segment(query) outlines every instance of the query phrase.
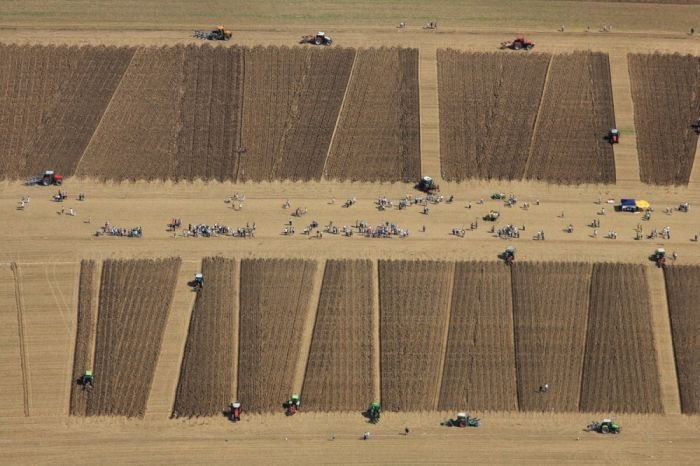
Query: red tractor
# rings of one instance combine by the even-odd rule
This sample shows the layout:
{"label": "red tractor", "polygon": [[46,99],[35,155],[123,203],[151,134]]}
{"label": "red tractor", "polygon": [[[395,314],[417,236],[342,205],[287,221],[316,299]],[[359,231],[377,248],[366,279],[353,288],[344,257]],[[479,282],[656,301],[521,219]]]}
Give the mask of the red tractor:
{"label": "red tractor", "polygon": [[534,48],[535,44],[528,40],[526,40],[524,36],[518,36],[515,40],[511,41],[502,42],[500,46],[501,49],[522,50],[529,50]]}
{"label": "red tractor", "polygon": [[229,404],[229,417],[232,422],[239,422],[240,420],[241,408],[241,403],[237,401],[235,401]]}
{"label": "red tractor", "polygon": [[619,142],[620,136],[619,130],[615,129],[617,128],[613,128],[609,130],[607,137],[608,142],[612,145],[620,143]]}
{"label": "red tractor", "polygon": [[37,177],[31,178],[27,180],[26,185],[38,185],[47,186],[52,185],[61,186],[63,182],[64,177],[60,175],[55,174],[54,170],[47,170],[41,177]]}

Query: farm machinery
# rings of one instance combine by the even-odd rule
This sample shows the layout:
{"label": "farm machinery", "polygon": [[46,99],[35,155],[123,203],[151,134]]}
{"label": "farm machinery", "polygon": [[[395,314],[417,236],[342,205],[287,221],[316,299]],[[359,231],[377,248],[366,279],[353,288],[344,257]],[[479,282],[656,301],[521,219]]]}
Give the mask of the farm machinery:
{"label": "farm machinery", "polygon": [[615,128],[611,128],[613,129],[610,129],[606,137],[607,140],[611,145],[619,143],[619,139],[620,135],[619,130]]}
{"label": "farm machinery", "polygon": [[495,221],[499,218],[500,214],[498,211],[494,210],[490,210],[489,213],[483,216],[483,220],[486,221]]}
{"label": "farm machinery", "polygon": [[507,265],[512,265],[515,259],[515,248],[512,246],[508,246],[500,256],[500,257],[504,262]]}
{"label": "farm machinery", "polygon": [[524,36],[518,36],[512,41],[505,41],[500,44],[500,49],[521,50],[529,50],[534,48],[535,44],[528,40],[526,40]]}
{"label": "farm machinery", "polygon": [[51,185],[62,186],[64,177],[61,175],[55,174],[54,170],[48,170],[40,177],[36,177],[28,179],[25,184],[28,186],[36,185],[47,186]]}
{"label": "farm machinery", "polygon": [[232,35],[232,31],[225,29],[223,25],[219,25],[216,30],[208,31],[193,31],[193,37],[205,40],[220,40],[227,41],[231,39]]}
{"label": "farm machinery", "polygon": [[325,45],[328,46],[332,44],[332,40],[330,36],[326,35],[325,32],[318,32],[315,34],[302,36],[299,43],[302,44]]}
{"label": "farm machinery", "polygon": [[232,422],[236,422],[240,421],[241,407],[241,403],[237,401],[235,401],[229,404],[229,418]]}
{"label": "farm machinery", "polygon": [[439,187],[432,178],[428,176],[422,177],[417,186],[419,190],[426,193],[439,192],[440,188]]}
{"label": "farm machinery", "polygon": [[188,284],[193,290],[194,291],[198,292],[202,290],[204,285],[204,278],[203,274],[201,272],[197,273],[196,272],[194,279],[188,283]]}
{"label": "farm machinery", "polygon": [[83,390],[89,389],[90,390],[93,388],[94,380],[93,370],[86,370],[77,380],[78,385],[82,386]]}
{"label": "farm machinery", "polygon": [[366,411],[365,415],[371,423],[376,424],[379,422],[381,414],[381,407],[379,402],[373,402]]}
{"label": "farm machinery", "polygon": [[480,419],[471,417],[465,412],[459,412],[454,419],[450,419],[446,421],[443,425],[450,427],[457,427],[461,428],[472,427],[480,427]]}
{"label": "farm machinery", "polygon": [[698,118],[695,123],[690,126],[695,130],[696,134],[700,134],[700,118]]}
{"label": "farm machinery", "polygon": [[604,434],[619,434],[621,431],[621,425],[617,424],[610,419],[603,419],[601,422],[594,421],[589,424],[586,429],[587,432],[596,432]]}
{"label": "farm machinery", "polygon": [[652,261],[655,262],[658,268],[665,268],[666,266],[666,253],[664,248],[657,248],[656,251],[648,258]]}
{"label": "farm machinery", "polygon": [[298,394],[292,394],[288,400],[284,403],[285,413],[288,416],[292,416],[297,413],[300,408],[301,403],[300,398]]}

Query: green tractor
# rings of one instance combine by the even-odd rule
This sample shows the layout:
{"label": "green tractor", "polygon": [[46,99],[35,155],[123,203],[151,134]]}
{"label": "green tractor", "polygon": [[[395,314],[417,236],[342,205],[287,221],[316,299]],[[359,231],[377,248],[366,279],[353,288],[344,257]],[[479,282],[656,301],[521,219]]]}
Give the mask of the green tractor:
{"label": "green tractor", "polygon": [[508,246],[501,255],[502,260],[503,260],[506,265],[512,265],[515,259],[515,248],[512,246]]}
{"label": "green tractor", "polygon": [[658,268],[665,268],[666,264],[666,252],[664,248],[659,248],[648,258],[652,261],[655,262]]}
{"label": "green tractor", "polygon": [[428,176],[423,176],[416,187],[421,191],[427,193],[439,192],[439,185],[436,184],[432,178]]}
{"label": "green tractor", "polygon": [[494,210],[490,210],[489,213],[483,216],[483,220],[486,221],[495,221],[499,218],[500,214],[499,212]]}
{"label": "green tractor", "polygon": [[592,431],[604,434],[619,434],[621,431],[621,426],[610,419],[603,419],[601,422],[595,421],[588,425],[586,431],[590,432]]}
{"label": "green tractor", "polygon": [[457,427],[461,428],[472,427],[480,427],[480,419],[471,417],[465,412],[459,412],[454,419],[450,419],[442,425],[450,427]]}
{"label": "green tractor", "polygon": [[502,200],[506,199],[506,194],[501,192],[497,192],[492,194],[491,197],[492,200]]}
{"label": "green tractor", "polygon": [[93,370],[87,370],[78,378],[78,384],[82,386],[83,390],[90,390],[93,388],[94,380]]}
{"label": "green tractor", "polygon": [[381,413],[381,407],[379,402],[373,402],[367,410],[366,415],[371,423],[375,424],[379,422]]}
{"label": "green tractor", "polygon": [[284,406],[285,408],[285,412],[287,416],[292,416],[297,413],[300,408],[301,403],[300,398],[298,394],[292,394],[289,399],[285,402]]}

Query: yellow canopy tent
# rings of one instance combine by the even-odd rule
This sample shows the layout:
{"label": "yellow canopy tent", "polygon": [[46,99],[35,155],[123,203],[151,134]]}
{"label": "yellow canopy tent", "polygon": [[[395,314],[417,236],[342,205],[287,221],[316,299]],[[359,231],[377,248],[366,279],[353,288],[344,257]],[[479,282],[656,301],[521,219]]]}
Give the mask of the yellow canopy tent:
{"label": "yellow canopy tent", "polygon": [[638,209],[643,210],[650,208],[650,203],[644,200],[636,200],[635,204]]}

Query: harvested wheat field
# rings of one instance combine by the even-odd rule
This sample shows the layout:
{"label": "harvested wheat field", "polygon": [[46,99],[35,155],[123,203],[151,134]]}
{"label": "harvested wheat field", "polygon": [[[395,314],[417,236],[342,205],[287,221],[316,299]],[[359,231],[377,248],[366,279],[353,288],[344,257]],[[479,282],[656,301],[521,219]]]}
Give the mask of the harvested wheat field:
{"label": "harvested wheat field", "polygon": [[699,364],[700,346],[700,318],[697,305],[700,294],[700,267],[699,266],[668,267],[664,271],[666,285],[676,367],[682,412],[686,414],[700,414],[700,379],[697,370]]}
{"label": "harvested wheat field", "polygon": [[87,396],[87,415],[140,417],[144,415],[154,371],[160,350],[160,345],[174,290],[180,259],[171,258],[154,260],[105,260],[102,266],[94,360],[95,388]]}
{"label": "harvested wheat field", "polygon": [[238,304],[236,291],[238,280],[235,260],[221,257],[213,257],[203,259],[201,270],[206,278],[206,285],[197,295],[191,317],[173,409],[173,417],[198,417],[219,415],[230,402],[233,395],[233,379],[236,372],[236,363],[233,359],[234,349],[238,342],[238,336],[234,334],[234,321],[237,317]]}
{"label": "harvested wheat field", "polygon": [[553,56],[550,62],[540,108],[535,125],[529,156],[525,171],[525,178],[556,183],[615,183],[615,164],[612,146],[605,140],[608,130],[616,126],[612,96],[609,56],[603,53],[577,52],[570,54]]}
{"label": "harvested wheat field", "polygon": [[251,412],[261,412],[282,411],[282,405],[289,397],[300,349],[303,328],[307,323],[313,276],[318,263],[309,260],[259,259],[243,259],[241,264],[239,350],[237,399],[246,400],[246,409]]}
{"label": "harvested wheat field", "polygon": [[441,380],[438,410],[512,411],[518,409],[513,334],[513,317],[510,269],[500,263],[490,262],[456,262],[455,267],[445,359]]}
{"label": "harvested wheat field", "polygon": [[696,154],[698,135],[691,126],[700,115],[700,58],[696,56],[675,54],[632,54],[628,55],[628,63],[634,107],[641,180],[646,183],[665,185],[683,185],[689,182]]}
{"label": "harvested wheat field", "polygon": [[428,261],[379,261],[381,366],[381,396],[383,409],[397,411],[431,410],[436,408],[439,397],[441,369],[444,356],[455,263]]}
{"label": "harvested wheat field", "polygon": [[649,291],[646,280],[645,270],[641,265],[602,263],[593,265],[590,289],[589,310],[580,400],[580,410],[585,411],[601,412],[606,411],[648,413],[658,413],[662,411],[649,300]]}
{"label": "harvested wheat field", "polygon": [[[517,369],[519,408],[525,411],[578,411],[579,404],[589,305],[589,297],[592,268],[591,264],[575,263],[517,263],[513,268],[513,314]],[[546,383],[551,386],[545,395],[538,389]]]}
{"label": "harvested wheat field", "polygon": [[420,177],[420,132],[418,78],[418,53],[416,49],[382,48],[378,49],[362,49],[357,52],[345,97],[325,167],[324,176],[330,179],[358,181],[399,181],[410,182]]}
{"label": "harvested wheat field", "polygon": [[441,49],[437,51],[440,121],[440,140],[442,175],[445,180],[463,181],[470,178],[485,179],[521,179],[524,175],[530,151],[530,146],[551,57],[547,54],[517,55],[466,52],[450,49]]}
{"label": "harvested wheat field", "polygon": [[377,376],[374,372],[372,363],[376,349],[372,345],[373,274],[371,260],[329,260],[326,264],[318,308],[302,392],[305,410],[322,411],[359,411],[367,407],[373,396],[373,378]]}

